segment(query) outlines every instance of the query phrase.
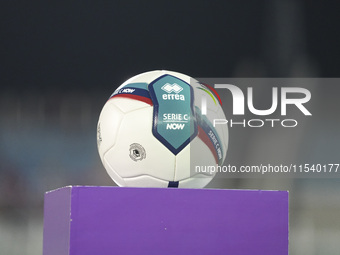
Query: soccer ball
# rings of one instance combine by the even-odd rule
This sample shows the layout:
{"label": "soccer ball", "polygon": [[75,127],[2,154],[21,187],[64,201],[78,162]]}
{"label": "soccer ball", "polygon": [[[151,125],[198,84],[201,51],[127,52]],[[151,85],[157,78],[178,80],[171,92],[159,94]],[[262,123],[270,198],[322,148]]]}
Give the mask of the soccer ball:
{"label": "soccer ball", "polygon": [[203,84],[186,75],[170,71],[152,71],[137,75],[129,79],[116,89],[104,106],[100,115],[97,128],[97,139],[99,155],[105,168],[110,176],[119,186],[134,187],[168,187],[191,188],[202,188],[208,184],[217,172],[202,170],[211,167],[216,167],[222,164],[226,156],[228,140],[228,130],[226,125],[218,125],[214,128],[213,119],[225,119],[218,94],[212,87]]}

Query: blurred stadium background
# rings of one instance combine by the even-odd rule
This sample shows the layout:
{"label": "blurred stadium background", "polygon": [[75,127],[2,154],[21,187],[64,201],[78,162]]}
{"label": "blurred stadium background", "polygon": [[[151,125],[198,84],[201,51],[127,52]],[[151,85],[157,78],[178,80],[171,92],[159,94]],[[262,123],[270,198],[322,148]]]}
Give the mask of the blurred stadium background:
{"label": "blurred stadium background", "polygon": [[[66,185],[114,185],[102,166],[96,149],[96,125],[101,108],[114,89],[129,77],[148,70],[165,69],[185,73],[193,77],[338,77],[340,64],[339,37],[339,3],[319,1],[189,1],[185,2],[137,1],[14,1],[0,1],[0,59],[1,63],[0,78],[0,254],[13,255],[42,254],[43,202],[44,192]],[[290,189],[290,254],[307,254],[311,255],[340,254],[340,187],[338,179],[287,179],[282,181],[234,179],[218,179],[210,184],[209,188]],[[318,134],[318,140],[326,144],[335,138],[324,134],[316,127],[308,127],[309,132]],[[310,149],[299,146],[301,140],[295,139],[297,157],[308,154]],[[331,94],[329,100],[336,102],[338,94]],[[339,151],[337,147],[330,147],[325,156],[330,152]],[[332,120],[326,118],[325,127],[332,125]],[[247,144],[246,138],[239,137],[240,143]]]}

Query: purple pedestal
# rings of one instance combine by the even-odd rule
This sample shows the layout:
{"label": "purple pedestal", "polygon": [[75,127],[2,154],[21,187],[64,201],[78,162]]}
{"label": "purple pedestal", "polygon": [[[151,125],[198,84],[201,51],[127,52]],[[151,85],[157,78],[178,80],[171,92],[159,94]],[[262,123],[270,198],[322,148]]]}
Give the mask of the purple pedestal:
{"label": "purple pedestal", "polygon": [[284,191],[226,190],[198,189],[178,189],[99,187],[76,186],[63,188],[46,193],[45,197],[44,238],[43,255],[93,255],[136,254],[159,255],[174,254],[178,255],[205,254],[260,255],[288,255],[288,192]]}

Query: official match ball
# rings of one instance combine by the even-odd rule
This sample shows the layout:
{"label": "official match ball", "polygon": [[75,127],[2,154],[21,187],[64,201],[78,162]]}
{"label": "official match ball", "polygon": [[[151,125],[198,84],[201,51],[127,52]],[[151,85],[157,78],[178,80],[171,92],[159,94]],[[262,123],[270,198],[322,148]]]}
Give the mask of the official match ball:
{"label": "official match ball", "polygon": [[137,75],[129,79],[116,89],[105,104],[100,115],[97,128],[97,141],[99,154],[103,165],[114,182],[120,186],[129,187],[168,187],[191,188],[202,188],[208,184],[216,174],[214,170],[221,166],[226,156],[228,141],[228,131],[226,125],[214,125],[214,119],[225,119],[221,105],[221,101],[216,91],[208,85],[203,84],[188,76],[180,73],[169,71],[152,71]]}

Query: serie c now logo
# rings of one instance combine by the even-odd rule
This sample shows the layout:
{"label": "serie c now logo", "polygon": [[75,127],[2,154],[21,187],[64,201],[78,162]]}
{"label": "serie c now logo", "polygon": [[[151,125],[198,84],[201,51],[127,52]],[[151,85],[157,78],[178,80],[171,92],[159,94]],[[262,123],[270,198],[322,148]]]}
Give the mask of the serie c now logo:
{"label": "serie c now logo", "polygon": [[[310,91],[304,88],[294,87],[281,87],[281,105],[281,115],[285,116],[287,113],[287,105],[295,105],[304,115],[308,116],[312,115],[306,108],[303,104],[307,103],[311,99],[311,95]],[[231,92],[233,100],[233,115],[244,115],[245,109],[245,97],[241,89],[234,85],[230,84],[215,84],[214,88],[221,89],[227,89]],[[248,86],[247,91],[247,105],[250,112],[256,115],[262,116],[269,115],[275,112],[278,106],[278,88],[273,86],[272,91],[272,104],[269,109],[261,110],[255,108],[253,104],[253,88]],[[202,100],[202,114],[206,114],[207,110],[206,100]],[[296,94],[300,94],[299,98],[291,98],[288,96],[293,94],[298,95]]]}

